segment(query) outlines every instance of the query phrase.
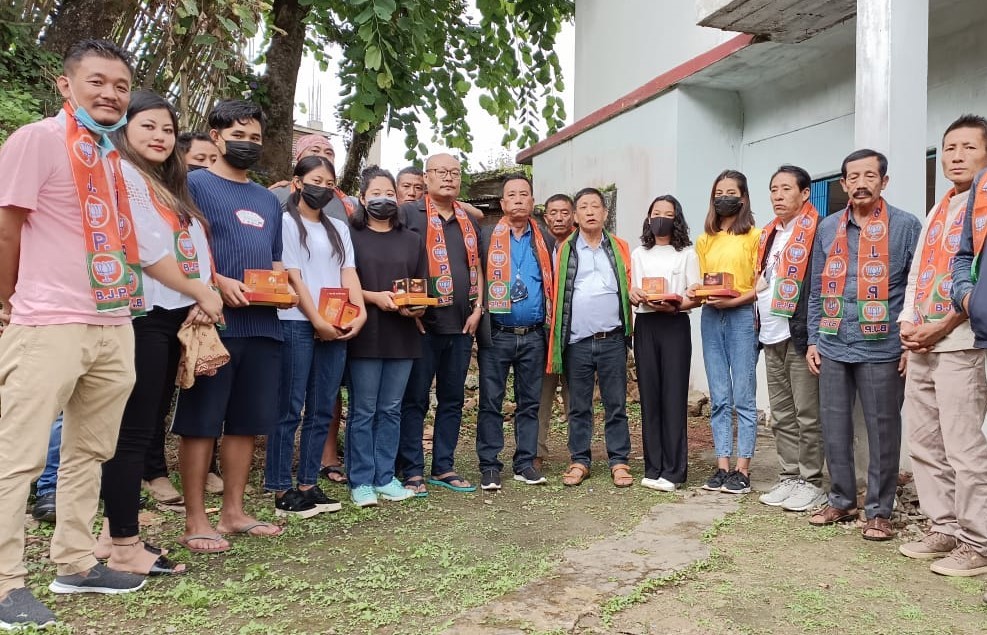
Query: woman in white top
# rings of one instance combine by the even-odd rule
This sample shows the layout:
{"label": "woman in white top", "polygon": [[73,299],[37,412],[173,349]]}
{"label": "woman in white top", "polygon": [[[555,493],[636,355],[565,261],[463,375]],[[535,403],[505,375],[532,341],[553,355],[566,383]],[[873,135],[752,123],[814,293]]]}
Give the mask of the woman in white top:
{"label": "woman in white top", "polygon": [[[656,198],[650,205],[643,225],[642,244],[631,253],[632,284],[630,299],[635,306],[634,348],[642,415],[642,434],[646,476],[641,481],[642,486],[662,491],[673,491],[687,479],[687,406],[692,349],[689,310],[699,304],[686,296],[687,288],[700,283],[699,265],[679,201],[669,194]],[[664,278],[665,292],[680,298],[649,300],[644,290],[644,278]]]}
{"label": "woman in white top", "polygon": [[[185,163],[174,152],[177,129],[177,113],[170,103],[153,93],[143,91],[132,94],[127,114],[128,126],[112,134],[113,141],[122,156],[122,176],[125,180],[144,272],[143,283],[147,314],[134,320],[136,382],[124,411],[115,456],[103,465],[102,492],[106,521],[98,555],[108,557],[109,568],[149,575],[180,573],[185,568],[168,560],[160,549],[144,544],[139,537],[138,510],[145,455],[158,427],[163,426],[174,392],[180,349],[177,332],[186,321],[211,324],[222,320],[222,299],[210,286],[211,260],[204,219],[187,192]],[[111,546],[106,554],[105,529],[108,523]]]}
{"label": "woman in white top", "polygon": [[[353,248],[347,224],[328,215],[323,208],[334,195],[335,174],[332,164],[324,156],[306,156],[296,164],[290,184],[291,192],[284,204],[285,212],[282,218],[283,263],[299,301],[299,307],[278,312],[283,331],[280,420],[276,430],[268,437],[264,488],[275,493],[275,513],[280,516],[291,515],[307,518],[322,512],[339,511],[341,503],[327,497],[317,484],[324,445],[329,434],[333,411],[346,363],[346,341],[357,335],[366,319],[362,288],[355,268]],[[317,311],[322,288],[347,288],[350,302],[361,308],[358,316],[346,330],[334,327]],[[296,434],[301,425],[297,487],[293,487],[292,474]]]}

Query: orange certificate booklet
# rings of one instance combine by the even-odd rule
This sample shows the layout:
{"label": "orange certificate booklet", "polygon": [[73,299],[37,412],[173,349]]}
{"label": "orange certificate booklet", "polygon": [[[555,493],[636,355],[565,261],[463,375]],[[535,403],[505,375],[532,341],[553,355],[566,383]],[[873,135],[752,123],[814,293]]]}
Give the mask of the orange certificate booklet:
{"label": "orange certificate booklet", "polygon": [[327,322],[338,328],[346,329],[360,313],[360,307],[349,302],[349,290],[345,288],[322,288],[320,292],[318,312]]}
{"label": "orange certificate booklet", "polygon": [[415,279],[405,278],[394,281],[392,290],[395,294],[393,300],[398,307],[406,306],[422,307],[429,306],[437,306],[439,299],[427,296],[427,281],[423,279]]}
{"label": "orange certificate booklet", "polygon": [[660,302],[681,303],[683,299],[681,295],[667,292],[667,280],[662,277],[646,277],[642,279],[642,288],[645,294],[646,298],[649,302]]}
{"label": "orange certificate booklet", "polygon": [[742,295],[734,287],[733,274],[726,272],[715,272],[703,274],[703,284],[697,289],[695,293],[697,297],[729,297],[734,298]]}
{"label": "orange certificate booklet", "polygon": [[244,284],[250,289],[243,295],[252,304],[274,306],[281,308],[291,308],[297,305],[298,301],[297,295],[293,293],[289,283],[287,272],[283,271],[249,269],[244,271]]}

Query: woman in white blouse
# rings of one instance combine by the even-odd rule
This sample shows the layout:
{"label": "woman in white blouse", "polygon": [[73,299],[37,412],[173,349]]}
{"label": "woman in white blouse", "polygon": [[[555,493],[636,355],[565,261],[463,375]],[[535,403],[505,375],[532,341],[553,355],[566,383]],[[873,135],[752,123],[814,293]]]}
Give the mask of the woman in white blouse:
{"label": "woman in white blouse", "polygon": [[[687,406],[692,349],[689,310],[699,304],[686,296],[686,289],[700,283],[699,265],[679,201],[670,195],[656,197],[649,207],[643,224],[642,245],[632,251],[632,286],[629,299],[635,306],[634,349],[640,396],[645,467],[645,477],[641,482],[642,486],[661,491],[673,491],[687,479]],[[646,279],[664,279],[664,294],[670,299],[656,299],[653,292],[645,292]]]}

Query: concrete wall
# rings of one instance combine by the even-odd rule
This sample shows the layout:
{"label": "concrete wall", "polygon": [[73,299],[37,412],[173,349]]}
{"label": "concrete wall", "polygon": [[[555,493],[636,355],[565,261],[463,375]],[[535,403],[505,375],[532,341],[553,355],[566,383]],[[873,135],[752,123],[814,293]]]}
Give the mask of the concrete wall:
{"label": "concrete wall", "polygon": [[577,120],[624,95],[664,72],[732,38],[738,34],[697,26],[697,6],[689,0],[577,0],[575,24],[575,52],[574,115]]}

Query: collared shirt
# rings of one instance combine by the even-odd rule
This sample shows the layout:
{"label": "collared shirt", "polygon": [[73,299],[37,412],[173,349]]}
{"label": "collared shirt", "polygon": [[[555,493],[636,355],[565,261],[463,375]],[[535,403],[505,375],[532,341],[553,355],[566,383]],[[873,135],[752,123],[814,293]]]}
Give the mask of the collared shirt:
{"label": "collared shirt", "polygon": [[888,205],[890,267],[889,290],[889,336],[879,340],[865,340],[859,325],[857,302],[857,257],[860,229],[852,215],[847,226],[848,268],[844,290],[844,314],[837,335],[819,334],[821,315],[821,291],[822,275],[827,257],[833,245],[843,212],[833,214],[821,220],[816,233],[812,259],[813,278],[808,310],[808,344],[817,346],[819,354],[833,360],[845,363],[878,363],[898,360],[901,356],[900,334],[897,321],[903,305],[907,279],[922,225],[918,218],[909,213]]}
{"label": "collared shirt", "polygon": [[543,323],[545,319],[545,306],[542,276],[532,242],[533,238],[530,223],[520,238],[516,237],[513,230],[509,231],[511,262],[509,286],[512,296],[518,279],[527,288],[527,297],[522,300],[512,300],[510,314],[491,314],[491,318],[495,324],[511,327],[526,327]]}
{"label": "collared shirt", "polygon": [[573,343],[601,332],[609,332],[621,326],[619,286],[610,261],[601,243],[595,248],[591,247],[580,233],[574,244],[578,264],[571,301],[572,305],[569,343]]}
{"label": "collared shirt", "polygon": [[[770,251],[767,255],[762,274],[765,286],[762,290],[757,293],[757,305],[760,322],[759,341],[763,344],[768,345],[781,343],[791,337],[788,318],[775,315],[771,313],[771,306],[774,290],[774,285],[781,254],[793,232],[797,217],[788,220],[787,227],[783,223],[776,227]],[[808,292],[805,288],[803,292],[803,299]],[[756,286],[761,281],[755,281]]]}
{"label": "collared shirt", "polygon": [[[909,275],[903,308],[898,322],[914,320],[916,290],[918,277],[922,268],[921,258],[930,222],[938,208],[938,202],[928,214],[920,235]],[[974,335],[968,320],[964,320],[945,337],[934,345],[933,352],[947,352],[974,349]],[[965,212],[970,194],[970,190],[952,196],[947,211],[946,220],[944,225],[947,229],[951,227],[959,214]]]}

